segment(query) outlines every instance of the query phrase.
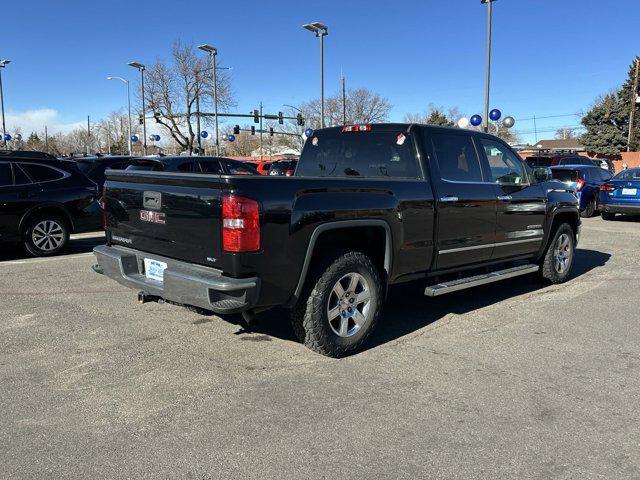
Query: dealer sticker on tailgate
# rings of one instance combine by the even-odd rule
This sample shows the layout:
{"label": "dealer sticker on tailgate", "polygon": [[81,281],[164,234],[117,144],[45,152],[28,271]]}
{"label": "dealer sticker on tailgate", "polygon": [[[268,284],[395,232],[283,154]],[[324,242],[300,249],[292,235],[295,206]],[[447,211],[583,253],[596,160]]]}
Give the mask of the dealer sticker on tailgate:
{"label": "dealer sticker on tailgate", "polygon": [[145,274],[147,278],[161,282],[163,282],[164,271],[167,267],[166,263],[155,260],[144,258]]}

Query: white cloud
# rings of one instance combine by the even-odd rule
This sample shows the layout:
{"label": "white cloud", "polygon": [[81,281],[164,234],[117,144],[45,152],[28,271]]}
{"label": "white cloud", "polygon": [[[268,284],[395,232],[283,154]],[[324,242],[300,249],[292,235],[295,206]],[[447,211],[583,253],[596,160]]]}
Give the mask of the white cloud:
{"label": "white cloud", "polygon": [[40,108],[42,109],[29,110],[21,112],[7,112],[6,117],[7,133],[14,133],[18,127],[21,130],[23,135],[27,135],[32,132],[43,132],[46,125],[50,134],[54,134],[60,132],[67,132],[80,127],[84,127],[85,123],[81,122],[66,123],[61,120],[57,111],[49,108]]}

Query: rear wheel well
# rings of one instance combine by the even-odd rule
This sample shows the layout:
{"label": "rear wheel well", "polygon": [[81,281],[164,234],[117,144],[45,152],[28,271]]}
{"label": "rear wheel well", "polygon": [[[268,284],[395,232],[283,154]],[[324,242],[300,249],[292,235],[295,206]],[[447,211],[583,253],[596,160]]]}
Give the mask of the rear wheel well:
{"label": "rear wheel well", "polygon": [[74,226],[71,218],[67,211],[61,207],[51,206],[41,206],[43,207],[38,207],[30,211],[23,217],[20,228],[21,235],[24,235],[28,227],[29,223],[33,218],[49,214],[53,216],[61,217],[66,222],[70,232],[73,232]]}
{"label": "rear wheel well", "polygon": [[326,230],[319,235],[315,243],[311,259],[309,272],[310,271],[326,260],[327,256],[340,251],[358,251],[363,253],[370,257],[384,279],[386,279],[388,274],[385,268],[391,261],[386,258],[387,246],[387,237],[385,229],[380,226],[357,226]]}

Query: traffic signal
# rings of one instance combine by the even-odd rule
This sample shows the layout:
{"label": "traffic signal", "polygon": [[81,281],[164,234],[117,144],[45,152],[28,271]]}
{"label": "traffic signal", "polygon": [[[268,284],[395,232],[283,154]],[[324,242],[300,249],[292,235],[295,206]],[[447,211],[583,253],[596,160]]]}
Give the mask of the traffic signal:
{"label": "traffic signal", "polygon": [[284,122],[283,120],[283,112],[278,112],[278,122],[281,126]]}
{"label": "traffic signal", "polygon": [[251,126],[251,135],[255,135],[255,126]]}
{"label": "traffic signal", "polygon": [[269,130],[269,135],[272,136],[274,135],[274,131],[273,127],[270,127]]}
{"label": "traffic signal", "polygon": [[300,126],[304,126],[305,122],[304,121],[304,117],[303,119],[302,113],[298,113],[296,118],[297,120],[297,125]]}
{"label": "traffic signal", "polygon": [[142,125],[144,124],[144,118],[143,114],[139,114],[139,124]]}
{"label": "traffic signal", "polygon": [[255,109],[253,112],[254,119],[254,123],[259,123],[260,120],[259,119],[260,114],[259,110]]}
{"label": "traffic signal", "polygon": [[238,135],[240,132],[240,127],[239,125],[235,125],[233,129],[233,134]]}

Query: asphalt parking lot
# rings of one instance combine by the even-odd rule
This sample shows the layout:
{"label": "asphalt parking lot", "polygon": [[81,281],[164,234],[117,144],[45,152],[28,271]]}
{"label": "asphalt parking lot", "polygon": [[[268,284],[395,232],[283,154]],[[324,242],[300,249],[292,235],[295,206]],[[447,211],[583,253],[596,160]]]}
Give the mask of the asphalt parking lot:
{"label": "asphalt parking lot", "polygon": [[91,271],[91,250],[102,238],[86,235],[74,239],[68,255],[44,259],[25,258],[18,249],[0,252],[0,478],[194,478],[640,478],[640,221],[605,222],[595,218],[585,220],[572,280],[560,286],[545,286],[531,276],[432,299],[422,296],[419,285],[393,289],[373,345],[363,353],[341,360],[324,358],[295,343],[283,311],[264,313],[255,331],[247,332],[236,318],[205,317],[172,305],[136,304],[135,293]]}

